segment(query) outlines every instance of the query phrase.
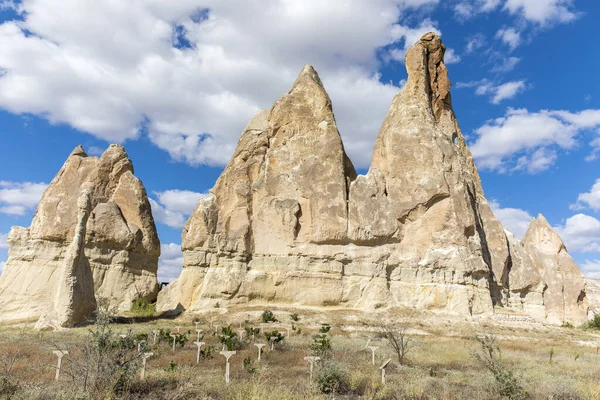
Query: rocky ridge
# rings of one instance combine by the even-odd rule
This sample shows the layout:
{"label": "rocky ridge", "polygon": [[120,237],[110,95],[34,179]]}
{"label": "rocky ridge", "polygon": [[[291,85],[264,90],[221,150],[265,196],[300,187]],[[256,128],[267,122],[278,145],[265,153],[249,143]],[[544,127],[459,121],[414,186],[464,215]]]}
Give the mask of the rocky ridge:
{"label": "rocky ridge", "polygon": [[358,176],[344,150],[330,100],[314,68],[306,65],[289,91],[268,110],[261,110],[246,126],[232,158],[208,196],[199,201],[182,234],[184,266],[181,276],[159,294],[158,309],[165,311],[200,310],[217,305],[256,303],[272,303],[373,309],[400,306],[466,315],[493,313],[495,307],[508,307],[540,321],[580,323],[588,311],[583,277],[552,228],[538,216],[522,243],[504,231],[484,196],[474,161],[460,130],[452,108],[448,72],[443,61],[445,47],[438,36],[429,32],[406,52],[405,63],[409,75],[405,86],[396,96],[378,134],[368,174]]}
{"label": "rocky ridge", "polygon": [[39,326],[70,326],[91,317],[95,306],[95,298],[107,298],[111,305],[123,310],[128,309],[136,298],[154,299],[158,293],[157,270],[160,245],[146,192],[141,181],[133,175],[133,165],[122,146],[112,145],[99,157],[89,157],[81,146],[74,149],[59,172],[45,190],[29,228],[13,227],[8,236],[9,256],[0,279],[0,321],[40,318]]}

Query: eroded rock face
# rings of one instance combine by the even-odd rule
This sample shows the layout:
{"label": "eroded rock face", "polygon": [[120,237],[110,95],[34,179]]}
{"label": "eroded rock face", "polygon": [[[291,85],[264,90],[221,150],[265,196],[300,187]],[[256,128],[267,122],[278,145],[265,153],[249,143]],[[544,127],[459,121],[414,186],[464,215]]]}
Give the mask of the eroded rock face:
{"label": "eroded rock face", "polygon": [[588,278],[586,281],[586,293],[590,309],[588,313],[588,318],[593,318],[594,314],[600,314],[600,279],[596,279]]}
{"label": "eroded rock face", "polygon": [[547,322],[555,324],[570,323],[574,325],[581,325],[586,321],[589,307],[586,295],[586,282],[578,266],[570,256],[561,238],[552,228],[546,219],[540,214],[531,222],[523,239],[524,248],[531,256],[534,265],[547,286],[544,295],[544,303],[547,314]]}
{"label": "eroded rock face", "polygon": [[407,83],[393,101],[375,143],[371,167],[366,175],[357,175],[344,150],[328,96],[315,70],[306,65],[291,89],[268,110],[260,111],[246,126],[234,154],[208,197],[200,200],[182,232],[183,274],[159,294],[159,310],[198,310],[218,304],[274,303],[365,308],[404,306],[467,315],[492,313],[494,306],[516,308],[545,321],[544,282],[521,243],[505,233],[484,196],[478,173],[452,110],[448,73],[443,61],[445,49],[439,37],[430,32],[406,52]]}
{"label": "eroded rock face", "polygon": [[[35,318],[46,315],[53,321],[64,319],[60,326],[82,321],[83,314],[89,317],[88,312],[80,312],[73,308],[71,316],[65,318],[67,306],[54,306],[57,293],[75,293],[73,299],[88,298],[84,304],[75,304],[79,301],[65,302],[87,310],[89,296],[77,294],[80,289],[87,293],[81,286],[68,283],[74,281],[87,285],[88,280],[79,277],[86,269],[92,274],[95,297],[106,297],[112,305],[122,310],[130,308],[132,301],[139,297],[153,300],[159,290],[156,275],[160,246],[146,192],[141,181],[133,175],[133,166],[122,146],[112,145],[99,157],[88,157],[81,146],[75,149],[43,194],[30,228],[13,227],[8,237],[9,256],[0,280],[0,320],[11,320]],[[83,193],[88,193],[89,210],[84,217],[86,226],[82,226],[82,210],[77,204]],[[79,254],[73,247],[74,237],[83,248],[83,253]]]}

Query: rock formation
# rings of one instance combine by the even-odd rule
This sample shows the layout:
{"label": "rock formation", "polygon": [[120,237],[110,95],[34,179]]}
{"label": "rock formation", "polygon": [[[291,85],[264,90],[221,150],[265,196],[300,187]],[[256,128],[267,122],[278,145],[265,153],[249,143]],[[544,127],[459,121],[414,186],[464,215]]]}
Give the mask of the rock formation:
{"label": "rock formation", "polygon": [[[89,157],[80,146],[75,149],[43,194],[30,228],[13,227],[8,236],[9,256],[0,279],[0,321],[38,318],[42,316],[41,325],[72,325],[90,316],[95,297],[107,298],[111,305],[122,309],[129,309],[133,300],[139,297],[151,300],[156,297],[158,286],[156,275],[160,246],[146,192],[141,181],[133,175],[133,166],[122,146],[112,145],[99,157]],[[88,282],[93,282],[93,291],[90,297]]]}
{"label": "rock formation", "polygon": [[546,286],[521,243],[506,235],[484,196],[478,173],[452,110],[448,73],[443,61],[445,49],[439,37],[430,32],[406,52],[407,83],[393,101],[376,140],[371,167],[366,175],[357,175],[344,150],[328,96],[314,68],[306,65],[289,91],[268,110],[261,111],[247,124],[232,158],[208,196],[199,201],[182,234],[183,274],[159,294],[159,310],[198,310],[216,305],[264,302],[373,309],[383,307],[406,306],[466,315],[493,313],[494,307],[513,307],[545,320],[544,300]]}
{"label": "rock formation", "polygon": [[524,248],[531,255],[536,268],[547,287],[543,295],[548,323],[559,324],[566,322],[581,326],[587,319],[588,309],[588,301],[586,297],[586,285],[585,280],[579,268],[569,254],[563,242],[559,236],[552,228],[546,219],[540,214],[531,222],[523,239]]}
{"label": "rock formation", "polygon": [[586,292],[589,304],[590,309],[588,313],[588,318],[593,318],[594,314],[600,314],[600,279],[596,279],[588,278],[586,281]]}

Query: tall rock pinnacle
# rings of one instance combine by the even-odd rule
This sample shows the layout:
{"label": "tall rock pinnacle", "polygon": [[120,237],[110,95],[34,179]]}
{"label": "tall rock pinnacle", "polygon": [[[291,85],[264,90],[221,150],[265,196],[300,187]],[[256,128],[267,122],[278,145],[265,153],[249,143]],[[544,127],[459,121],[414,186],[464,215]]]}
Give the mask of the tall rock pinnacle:
{"label": "tall rock pinnacle", "polygon": [[428,33],[406,52],[407,83],[396,96],[378,134],[368,174],[357,176],[344,150],[332,110],[331,101],[313,67],[305,66],[289,92],[276,101],[271,109],[260,111],[246,126],[232,158],[206,199],[201,199],[182,232],[183,274],[159,294],[159,310],[199,310],[219,304],[271,303],[344,306],[351,308],[410,307],[466,315],[493,313],[496,308],[508,307],[545,321],[544,292],[546,285],[521,243],[505,232],[486,201],[472,156],[461,133],[452,106],[448,73],[443,61],[445,48],[437,34]]}
{"label": "tall rock pinnacle", "polygon": [[13,227],[8,237],[9,255],[4,271],[0,278],[0,321],[43,317],[39,326],[69,326],[91,317],[95,297],[106,297],[114,307],[127,310],[136,298],[154,299],[158,290],[156,274],[160,245],[146,192],[140,180],[133,175],[133,166],[122,145],[111,145],[100,158],[88,157],[81,145],[74,149],[61,169],[46,189],[40,201],[30,228]]}

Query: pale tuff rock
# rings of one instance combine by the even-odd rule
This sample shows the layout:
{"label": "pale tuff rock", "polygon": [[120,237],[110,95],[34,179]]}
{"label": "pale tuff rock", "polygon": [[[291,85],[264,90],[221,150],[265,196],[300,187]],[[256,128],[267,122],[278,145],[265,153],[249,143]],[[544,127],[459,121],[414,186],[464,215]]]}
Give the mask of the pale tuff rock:
{"label": "pale tuff rock", "polygon": [[588,315],[589,318],[593,318],[594,314],[600,314],[600,279],[596,279],[588,278],[586,281],[586,293],[588,300],[590,308]]}
{"label": "pale tuff rock", "polygon": [[[133,166],[123,147],[118,145],[111,145],[100,158],[88,157],[81,145],[75,149],[43,194],[30,228],[13,227],[8,237],[9,257],[0,280],[0,320],[11,320],[33,318],[50,314],[52,320],[81,321],[81,315],[74,308],[72,317],[66,316],[65,307],[51,304],[58,291],[73,292],[73,298],[78,298],[79,284],[68,290],[71,280],[81,283],[88,282],[77,275],[83,270],[81,265],[87,264],[92,274],[95,296],[107,298],[111,304],[122,310],[130,308],[132,301],[139,297],[153,299],[158,291],[156,276],[160,245],[152,217],[150,205],[143,184],[133,174]],[[89,213],[84,217],[85,227],[81,226],[83,211],[78,210],[77,203],[83,193],[89,193]],[[77,263],[73,264],[74,239],[83,240],[83,253]],[[71,265],[71,272],[63,276],[61,271],[69,271],[67,265]],[[57,316],[52,307],[61,309]],[[85,309],[87,305],[76,305]]]}
{"label": "pale tuff rock", "polygon": [[92,273],[84,253],[84,249],[86,233],[86,226],[91,209],[90,191],[84,190],[81,194],[77,205],[78,209],[77,223],[73,240],[67,250],[59,276],[56,291],[54,295],[53,308],[49,315],[41,317],[36,325],[36,329],[71,327],[78,323],[92,318],[96,303],[94,292],[94,286]]}
{"label": "pale tuff rock", "polygon": [[247,124],[232,158],[207,198],[201,199],[182,232],[183,274],[159,294],[159,310],[197,310],[217,304],[272,303],[368,308],[403,306],[467,315],[493,313],[493,307],[513,307],[545,320],[544,295],[545,284],[520,243],[506,234],[485,199],[474,161],[461,133],[452,108],[448,75],[443,59],[445,48],[439,37],[430,32],[406,52],[407,83],[394,100],[379,132],[368,174],[357,176],[344,150],[328,96],[315,70],[306,65],[290,90],[269,109],[261,111]]}
{"label": "pale tuff rock", "polygon": [[547,286],[544,296],[544,304],[546,309],[548,322],[556,324],[569,323],[576,325],[581,325],[587,320],[588,308],[588,301],[586,295],[586,282],[578,266],[570,256],[563,242],[559,236],[552,228],[546,219],[540,214],[531,222],[523,239],[523,244],[527,252],[531,255],[535,266]]}

